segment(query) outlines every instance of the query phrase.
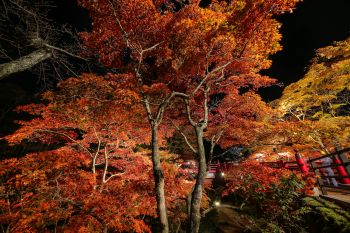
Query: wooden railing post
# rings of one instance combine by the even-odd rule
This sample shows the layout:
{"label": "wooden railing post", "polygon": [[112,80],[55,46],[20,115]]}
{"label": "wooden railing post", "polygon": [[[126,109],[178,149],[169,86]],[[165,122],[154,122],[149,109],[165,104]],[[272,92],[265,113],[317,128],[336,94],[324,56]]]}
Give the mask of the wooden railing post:
{"label": "wooden railing post", "polygon": [[315,172],[317,179],[317,181],[323,195],[327,195],[327,192],[325,188],[324,187],[324,183],[318,168],[317,167],[315,161],[312,161],[311,163],[311,167],[314,172]]}
{"label": "wooden railing post", "polygon": [[[337,156],[333,157],[335,158],[333,159],[335,164],[342,164],[338,166],[337,165],[337,170],[340,176],[350,176],[350,165],[349,165],[347,157],[346,157],[345,153],[339,153],[338,147],[337,149],[336,147]],[[346,177],[341,179],[342,183],[345,184],[349,185],[350,183],[350,178],[346,178]]]}
{"label": "wooden railing post", "polygon": [[309,169],[306,162],[305,163],[305,159],[296,151],[295,155],[296,161],[300,169],[303,174],[307,174],[309,171]]}

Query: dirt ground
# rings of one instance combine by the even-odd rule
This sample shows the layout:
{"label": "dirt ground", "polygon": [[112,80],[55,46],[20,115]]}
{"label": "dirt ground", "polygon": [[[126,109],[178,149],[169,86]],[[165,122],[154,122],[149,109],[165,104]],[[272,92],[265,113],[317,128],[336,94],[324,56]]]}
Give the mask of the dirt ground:
{"label": "dirt ground", "polygon": [[203,233],[238,233],[247,232],[251,230],[252,222],[248,218],[241,214],[238,210],[234,209],[234,207],[226,205],[221,206],[216,208],[207,214],[206,218],[203,219],[203,223],[200,232]]}

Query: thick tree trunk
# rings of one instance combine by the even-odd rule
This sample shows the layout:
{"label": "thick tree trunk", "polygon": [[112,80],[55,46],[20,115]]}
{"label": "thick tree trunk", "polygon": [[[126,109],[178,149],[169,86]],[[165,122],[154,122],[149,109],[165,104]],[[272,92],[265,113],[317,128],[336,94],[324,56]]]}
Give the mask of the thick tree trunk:
{"label": "thick tree trunk", "polygon": [[39,49],[25,56],[21,57],[18,59],[7,63],[1,64],[0,65],[0,80],[12,74],[27,70],[31,68],[37,64],[51,57],[52,55],[53,54],[49,51],[44,49]]}
{"label": "thick tree trunk", "polygon": [[155,188],[157,205],[157,209],[158,215],[160,219],[161,229],[162,227],[162,233],[168,233],[169,231],[168,219],[167,215],[167,211],[165,199],[164,184],[164,176],[160,161],[159,147],[158,142],[158,127],[154,125],[152,125],[152,155],[153,169],[155,181]]}
{"label": "thick tree trunk", "polygon": [[196,180],[196,181],[192,195],[190,215],[190,221],[189,232],[192,233],[198,233],[200,225],[201,217],[200,211],[202,196],[204,181],[206,175],[207,169],[205,154],[205,150],[203,140],[203,127],[201,126],[195,126],[197,142],[198,152],[197,157],[198,155],[198,174]]}

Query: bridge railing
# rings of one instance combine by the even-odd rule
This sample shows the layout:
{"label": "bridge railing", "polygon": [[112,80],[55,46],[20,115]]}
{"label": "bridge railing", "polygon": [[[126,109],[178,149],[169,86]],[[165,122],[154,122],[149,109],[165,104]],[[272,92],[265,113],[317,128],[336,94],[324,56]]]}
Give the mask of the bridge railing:
{"label": "bridge railing", "polygon": [[[261,164],[268,166],[272,168],[284,168],[301,172],[301,173],[306,174],[310,172],[316,174],[317,180],[323,194],[327,194],[326,188],[328,187],[345,190],[350,190],[350,163],[346,153],[350,151],[350,148],[340,150],[336,149],[335,151],[326,155],[315,158],[309,159],[307,161],[298,153],[295,154],[296,161],[287,162],[282,160],[274,162],[261,162]],[[329,159],[329,164],[325,164],[324,159]]]}
{"label": "bridge railing", "polygon": [[216,162],[217,163],[212,163],[208,164],[208,168],[207,179],[211,179],[215,178],[216,174],[216,173],[220,173],[224,172],[228,169],[229,169],[234,166],[236,166],[239,164],[236,162],[226,162],[222,163]]}
{"label": "bridge railing", "polygon": [[[308,164],[310,164],[312,170],[317,176],[317,180],[323,194],[327,194],[327,188],[332,188],[344,190],[350,190],[350,163],[345,153],[350,151],[350,147],[345,149],[341,150],[336,149],[335,152],[330,153],[326,155],[308,160]],[[325,164],[324,159],[329,159],[332,163]]]}
{"label": "bridge railing", "polygon": [[[272,168],[283,168],[300,172],[306,174],[310,172],[316,174],[317,180],[320,188],[323,194],[327,194],[326,188],[333,188],[345,190],[350,190],[350,163],[346,153],[350,151],[350,148],[340,150],[336,149],[335,151],[326,155],[315,158],[309,159],[307,161],[298,153],[295,154],[296,161],[284,161],[282,160],[274,162],[261,162],[261,164],[265,165]],[[222,172],[228,169],[233,166],[237,166],[237,163],[234,162],[230,163],[215,163],[209,164],[209,176],[206,178],[214,178],[217,172]],[[325,164],[324,159],[327,159],[328,157],[330,161],[329,164]]]}

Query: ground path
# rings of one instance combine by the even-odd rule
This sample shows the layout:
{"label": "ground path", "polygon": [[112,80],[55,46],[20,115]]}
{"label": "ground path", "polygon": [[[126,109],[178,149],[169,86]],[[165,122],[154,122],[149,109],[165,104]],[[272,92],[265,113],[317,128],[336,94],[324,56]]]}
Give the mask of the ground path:
{"label": "ground path", "polygon": [[201,233],[241,233],[247,231],[254,223],[248,218],[244,214],[240,213],[239,207],[234,206],[227,204],[222,204],[219,206],[211,209],[207,214],[205,219],[203,219],[203,226],[201,226]]}

